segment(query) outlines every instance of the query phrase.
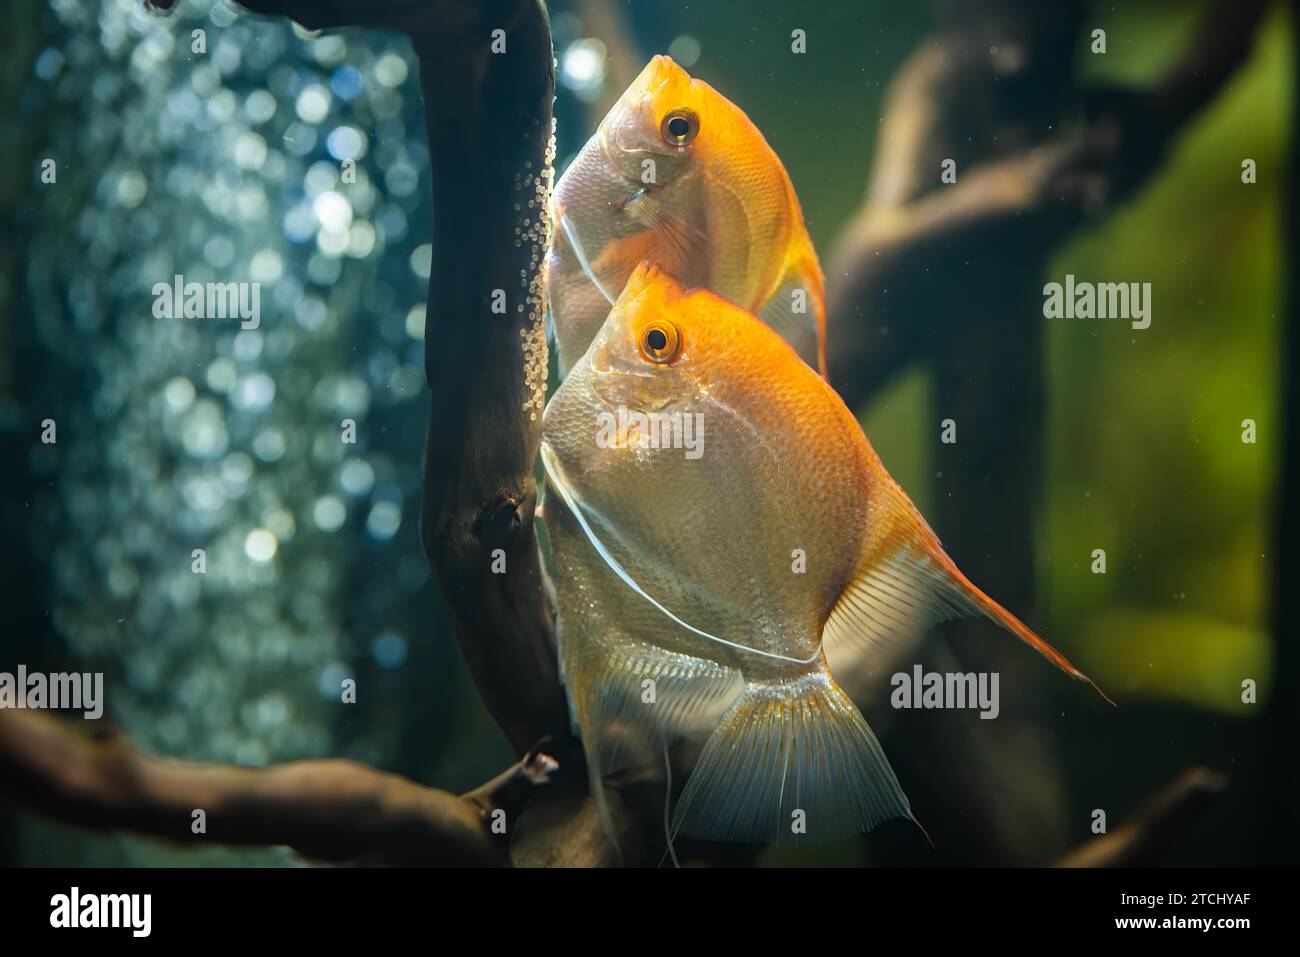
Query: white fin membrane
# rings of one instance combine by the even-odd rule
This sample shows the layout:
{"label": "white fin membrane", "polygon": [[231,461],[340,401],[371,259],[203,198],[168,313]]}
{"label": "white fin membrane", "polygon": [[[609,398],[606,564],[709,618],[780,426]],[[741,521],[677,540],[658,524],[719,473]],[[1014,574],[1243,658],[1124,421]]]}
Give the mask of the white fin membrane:
{"label": "white fin membrane", "polygon": [[932,626],[944,621],[982,614],[977,605],[956,589],[947,574],[927,556],[905,549],[901,549],[891,558],[854,579],[845,589],[832,611],[823,630],[823,645],[834,674],[849,658],[891,647],[909,647]]}
{"label": "white fin membrane", "polygon": [[894,818],[913,819],[907,800],[874,734],[845,692],[836,685],[824,665],[819,669],[792,677],[750,682],[708,741],[679,801],[672,832],[708,840],[790,846],[846,838]]}

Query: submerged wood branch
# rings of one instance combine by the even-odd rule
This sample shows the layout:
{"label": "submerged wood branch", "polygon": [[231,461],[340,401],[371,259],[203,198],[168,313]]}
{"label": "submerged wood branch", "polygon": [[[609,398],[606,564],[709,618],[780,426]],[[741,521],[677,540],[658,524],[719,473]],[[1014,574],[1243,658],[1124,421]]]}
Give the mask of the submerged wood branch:
{"label": "submerged wood branch", "polygon": [[254,12],[286,16],[312,29],[346,26],[389,26],[408,32],[418,55],[433,178],[434,237],[425,337],[431,408],[426,447],[421,524],[421,536],[480,695],[518,753],[543,736],[569,739],[567,713],[556,670],[551,620],[533,525],[536,486],[532,472],[539,442],[546,364],[539,271],[544,253],[545,189],[549,187],[555,78],[549,23],[543,0],[246,0],[243,5]]}
{"label": "submerged wood branch", "polygon": [[[1132,195],[1161,169],[1182,131],[1228,85],[1251,50],[1267,4],[1262,0],[1214,0],[1204,10],[1202,24],[1161,80],[1146,89],[1092,90],[1074,67],[1086,37],[1088,3],[1069,0],[1047,7],[1032,0],[986,0],[980,4],[942,5],[941,28],[909,58],[894,78],[885,105],[868,194],[827,261],[829,378],[851,409],[859,408],[902,370],[922,366],[928,371],[936,418],[958,414],[966,435],[983,439],[935,448],[936,500],[929,516],[956,561],[983,588],[1035,626],[1035,525],[1038,519],[1046,403],[1041,289],[1051,252],[1090,218]],[[900,730],[891,740],[900,777],[912,771],[909,795],[948,863],[1035,863],[1066,834],[1054,746],[1042,731],[1047,675],[1010,647],[986,641],[981,624],[957,623],[944,633],[961,661],[975,659],[1017,685],[1024,721],[1004,720],[988,732],[987,754],[961,749],[942,763],[908,767],[956,733],[940,720]],[[958,815],[948,795],[960,789],[969,797]],[[955,177],[940,178],[948,159]]]}
{"label": "submerged wood branch", "polygon": [[[903,66],[891,85],[868,196],[832,251],[828,276],[828,337],[833,339],[831,379],[852,408],[908,363],[929,355],[924,336],[902,319],[889,323],[889,337],[878,335],[882,314],[917,283],[933,284],[994,238],[1012,236],[1038,250],[1050,249],[1082,223],[1135,192],[1160,169],[1178,136],[1229,83],[1251,52],[1267,0],[1216,0],[1203,15],[1200,28],[1163,78],[1148,90],[1067,88],[1062,113],[1044,135],[1012,150],[998,145],[1024,136],[1013,116],[1005,129],[963,160],[954,184],[940,184],[940,163],[962,153],[952,137],[962,110],[979,111],[970,91],[988,87],[998,68],[982,46],[975,50],[951,33],[921,47]],[[1071,129],[1064,107],[1079,110],[1083,121]],[[936,320],[962,322],[963,314],[953,313]]]}
{"label": "submerged wood branch", "polygon": [[[558,678],[551,621],[533,523],[536,488],[534,473],[546,379],[546,358],[539,270],[545,250],[545,196],[549,186],[554,86],[553,55],[546,11],[540,0],[485,5],[478,18],[453,36],[440,32],[414,35],[421,68],[432,169],[434,221],[433,262],[426,322],[426,368],[431,395],[422,516],[422,536],[480,695],[518,752],[547,734],[560,742],[571,739],[567,713]],[[500,52],[492,52],[493,29],[505,30]]]}
{"label": "submerged wood branch", "polygon": [[[263,768],[187,763],[142,755],[113,730],[89,737],[47,714],[3,709],[0,713],[0,793],[46,816],[97,830],[120,830],[182,842],[254,846],[285,845],[310,858],[330,862],[356,861],[384,865],[426,865],[501,866],[510,863],[507,843],[489,830],[494,810],[504,811],[507,823],[519,816],[535,785],[547,782],[556,762],[536,749],[490,783],[463,796],[419,785],[399,776],[346,760],[304,760]],[[196,833],[198,813],[202,812],[203,831]]]}
{"label": "submerged wood branch", "polygon": [[1227,779],[1215,772],[1200,767],[1187,770],[1144,804],[1127,823],[1115,831],[1077,848],[1058,861],[1056,866],[1080,868],[1148,866],[1161,863],[1168,852],[1185,837],[1190,827],[1212,801],[1227,785]]}

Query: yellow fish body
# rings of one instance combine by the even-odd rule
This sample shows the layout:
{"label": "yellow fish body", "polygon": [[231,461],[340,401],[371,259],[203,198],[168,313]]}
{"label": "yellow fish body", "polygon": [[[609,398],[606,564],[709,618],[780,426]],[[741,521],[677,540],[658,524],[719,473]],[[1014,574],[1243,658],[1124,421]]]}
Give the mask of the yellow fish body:
{"label": "yellow fish body", "polygon": [[656,56],[617,102],[555,186],[549,205],[553,238],[546,262],[546,282],[562,377],[599,331],[612,303],[639,262],[650,259],[689,285],[710,290],[763,317],[824,373],[824,286],[821,270],[792,185],[778,157],[743,111],[702,81],[693,79],[667,56]]}
{"label": "yellow fish body", "polygon": [[682,739],[707,741],[677,806],[673,831],[707,839],[783,844],[801,839],[791,821],[803,821],[807,840],[833,840],[911,813],[906,799],[865,719],[834,679],[830,665],[838,656],[961,615],[983,615],[1001,624],[1076,678],[1087,680],[1067,660],[969,582],[953,564],[924,520],[886,471],[843,401],[778,336],[747,312],[709,291],[689,290],[654,266],[635,269],[600,332],[552,398],[544,414],[542,456],[548,477],[547,527],[557,574],[561,667],[595,778]]}

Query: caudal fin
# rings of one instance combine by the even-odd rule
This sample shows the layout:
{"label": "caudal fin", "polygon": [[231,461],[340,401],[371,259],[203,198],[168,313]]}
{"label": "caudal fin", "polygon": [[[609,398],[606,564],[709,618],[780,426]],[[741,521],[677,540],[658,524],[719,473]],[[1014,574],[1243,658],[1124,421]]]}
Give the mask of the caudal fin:
{"label": "caudal fin", "polygon": [[965,617],[985,617],[1002,626],[1076,680],[1086,682],[1111,705],[1115,703],[1061,653],[976,586],[956,566],[922,516],[900,488],[887,476],[880,489],[882,500],[874,513],[873,526],[854,576],[832,610],[823,633],[824,646],[833,667],[877,643],[913,637],[941,621]]}
{"label": "caudal fin", "polygon": [[823,659],[819,669],[793,677],[749,682],[707,742],[681,796],[674,818],[673,832],[711,841],[761,843],[785,846],[838,839],[865,831],[889,819],[912,817],[907,800],[876,739],[858,709],[831,677]]}

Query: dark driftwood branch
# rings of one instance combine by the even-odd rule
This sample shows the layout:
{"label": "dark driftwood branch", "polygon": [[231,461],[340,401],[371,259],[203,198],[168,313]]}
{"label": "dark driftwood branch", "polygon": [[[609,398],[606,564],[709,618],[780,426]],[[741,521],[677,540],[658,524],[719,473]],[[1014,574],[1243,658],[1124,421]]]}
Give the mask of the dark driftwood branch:
{"label": "dark driftwood branch", "polygon": [[[573,738],[557,670],[553,626],[533,523],[536,489],[533,470],[539,443],[546,374],[540,269],[545,252],[545,200],[551,174],[555,58],[543,0],[498,0],[443,30],[426,23],[411,31],[419,54],[431,159],[435,218],[426,340],[426,369],[432,394],[424,480],[422,536],[480,695],[517,750],[546,735],[565,770],[541,799],[531,802],[515,834],[512,854],[517,863],[604,866],[617,862],[588,794],[581,745]],[[640,861],[638,835],[647,823],[613,794],[609,803],[626,862]],[[506,31],[506,53],[490,53],[490,32]],[[505,314],[490,309],[495,289],[506,292]],[[505,553],[506,573],[493,572],[494,556]]]}
{"label": "dark driftwood branch", "polygon": [[[422,538],[480,694],[518,753],[545,735],[569,739],[567,714],[556,671],[551,622],[532,522],[536,489],[532,471],[539,442],[546,355],[539,331],[541,296],[537,277],[544,251],[544,204],[534,187],[549,174],[554,89],[553,50],[543,0],[244,0],[253,12],[286,16],[312,29],[346,26],[389,26],[407,31],[418,54],[432,169],[434,218],[433,259],[426,323],[426,370],[431,396],[421,521]],[[506,293],[505,313],[492,310],[495,289]],[[505,552],[506,573],[493,573],[494,552]],[[504,51],[492,51],[493,33],[504,30]]]}
{"label": "dark driftwood branch", "polygon": [[[422,535],[473,675],[485,703],[518,751],[547,734],[562,742],[571,734],[557,673],[550,618],[532,519],[536,491],[533,469],[539,441],[546,372],[538,273],[544,253],[544,197],[535,187],[549,172],[554,87],[553,56],[545,8],[539,0],[484,4],[474,22],[455,33],[416,34],[431,156],[435,218],[426,339],[426,368],[432,396],[425,466]],[[506,53],[490,53],[491,30],[506,30]],[[493,573],[493,553],[499,549],[505,554],[506,573]],[[492,311],[494,290],[505,291],[505,314]]]}
{"label": "dark driftwood branch", "polygon": [[1227,785],[1227,779],[1221,775],[1204,768],[1190,768],[1145,803],[1124,826],[1115,831],[1077,848],[1058,861],[1056,866],[1086,868],[1147,866],[1160,863],[1168,851],[1185,837],[1187,831],[1212,801]]}
{"label": "dark driftwood branch", "polygon": [[[534,785],[545,782],[556,763],[536,750],[493,781],[463,796],[419,785],[399,776],[345,760],[304,760],[260,769],[214,764],[191,764],[141,755],[114,731],[86,737],[69,724],[41,713],[0,710],[0,792],[49,817],[100,830],[123,830],[180,842],[262,846],[286,845],[308,857],[329,862],[357,861],[388,865],[426,865],[501,866],[509,863],[508,844],[490,831],[492,811],[503,810],[508,831],[519,817]],[[195,810],[204,811],[206,832],[194,833]]]}
{"label": "dark driftwood branch", "polygon": [[[477,21],[482,12],[500,10],[510,5],[497,2],[467,3],[461,0],[328,0],[236,0],[240,5],[255,13],[286,17],[313,31],[351,27],[385,27],[428,36],[441,31],[451,38],[463,38],[465,29]],[[493,26],[505,26],[505,22],[495,22]],[[169,5],[176,5],[176,0],[170,0]]]}
{"label": "dark driftwood branch", "polygon": [[982,49],[975,53],[950,36],[922,48],[905,63],[891,86],[869,195],[833,250],[828,277],[828,323],[833,340],[832,378],[852,407],[925,349],[901,322],[890,326],[891,339],[867,334],[868,320],[881,311],[881,296],[918,273],[937,278],[929,269],[957,261],[1000,229],[1014,229],[1048,249],[1092,215],[1134,192],[1159,169],[1176,137],[1224,87],[1251,52],[1258,26],[1268,7],[1266,0],[1217,0],[1206,13],[1199,31],[1163,79],[1148,91],[1088,89],[1074,95],[1085,121],[1069,134],[1047,137],[1014,151],[974,158],[962,165],[956,184],[939,185],[940,162],[954,153],[942,145],[955,118],[940,105],[953,102],[963,88],[993,68]]}
{"label": "dark driftwood branch", "polygon": [[[421,518],[422,538],[479,693],[517,752],[546,736],[564,769],[554,785],[532,803],[516,837],[519,860],[590,864],[609,864],[612,858],[587,794],[581,747],[572,735],[557,671],[553,627],[533,525],[536,488],[533,469],[539,442],[546,373],[539,271],[545,251],[544,204],[551,166],[554,58],[543,0],[408,0],[305,2],[298,0],[252,0],[252,9],[290,16],[310,27],[365,23],[399,26],[411,35],[418,56],[432,169],[434,221],[433,255],[426,323],[426,372],[431,393]],[[619,830],[636,828],[614,801]],[[505,52],[492,52],[493,32],[504,31]],[[507,297],[504,314],[492,309],[496,289]],[[505,574],[493,571],[500,554],[505,555]]]}

